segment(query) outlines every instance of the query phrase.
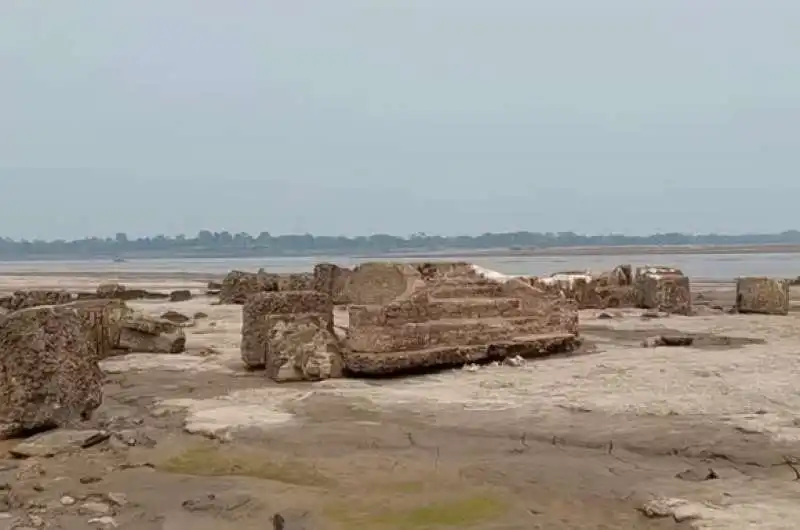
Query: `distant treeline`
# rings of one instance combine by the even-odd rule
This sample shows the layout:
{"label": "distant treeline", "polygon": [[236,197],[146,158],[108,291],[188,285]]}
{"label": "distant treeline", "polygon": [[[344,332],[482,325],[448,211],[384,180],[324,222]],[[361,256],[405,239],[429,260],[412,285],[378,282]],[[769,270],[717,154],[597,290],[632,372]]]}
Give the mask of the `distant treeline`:
{"label": "distant treeline", "polygon": [[477,236],[438,236],[419,233],[404,237],[382,234],[354,237],[314,236],[309,234],[272,236],[267,231],[255,236],[245,233],[214,232],[203,230],[194,237],[183,236],[169,237],[163,235],[134,239],[121,232],[113,238],[87,238],[71,241],[59,240],[53,241],[0,239],[0,259],[72,258],[77,259],[101,257],[203,257],[226,256],[296,256],[320,254],[337,255],[357,255],[411,252],[474,251],[493,249],[520,251],[561,247],[665,245],[800,245],[800,232],[793,230],[775,234],[723,235],[714,234],[692,235],[677,233],[667,233],[644,236],[607,235],[597,236],[580,235],[572,232],[548,233],[524,232],[502,233],[488,233]]}

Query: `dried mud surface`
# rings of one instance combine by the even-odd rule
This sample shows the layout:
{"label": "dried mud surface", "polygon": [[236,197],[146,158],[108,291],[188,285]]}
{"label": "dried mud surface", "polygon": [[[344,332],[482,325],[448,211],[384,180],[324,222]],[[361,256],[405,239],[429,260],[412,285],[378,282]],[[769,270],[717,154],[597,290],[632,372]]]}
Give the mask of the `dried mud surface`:
{"label": "dried mud surface", "polygon": [[[187,329],[186,355],[133,354],[104,361],[106,398],[89,426],[110,431],[111,438],[91,447],[48,458],[0,459],[0,485],[8,483],[11,493],[0,497],[11,505],[13,515],[28,517],[30,527],[77,529],[92,527],[149,529],[270,529],[276,511],[287,520],[286,529],[511,529],[798,528],[800,483],[793,468],[795,456],[800,462],[800,366],[797,362],[800,315],[794,311],[787,317],[726,314],[710,308],[732,298],[729,284],[703,287],[700,302],[708,307],[698,316],[643,319],[640,311],[582,311],[582,332],[589,346],[581,354],[527,362],[524,366],[489,366],[388,381],[335,380],[312,384],[277,385],[242,369],[239,357],[241,307],[215,305],[204,295],[185,302],[138,302],[131,305],[157,315],[171,309],[190,316],[200,311],[208,314]],[[678,524],[672,517],[648,519],[637,510],[643,502],[659,497],[685,499],[695,518]],[[679,333],[733,339],[690,347],[645,347],[640,343],[650,336]],[[130,287],[205,290],[201,279],[128,281]],[[90,280],[40,277],[25,282],[82,290]],[[18,279],[0,277],[0,292],[20,288]],[[0,442],[0,452],[6,452],[19,441]],[[0,518],[0,530],[11,527],[13,518]]]}

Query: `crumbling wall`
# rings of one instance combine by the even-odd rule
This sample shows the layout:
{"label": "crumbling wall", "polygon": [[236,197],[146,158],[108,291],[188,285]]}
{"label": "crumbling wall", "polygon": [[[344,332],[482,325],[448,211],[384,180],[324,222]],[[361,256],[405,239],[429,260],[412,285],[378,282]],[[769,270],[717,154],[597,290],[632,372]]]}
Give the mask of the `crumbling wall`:
{"label": "crumbling wall", "polygon": [[244,363],[250,369],[265,369],[267,376],[279,381],[304,380],[315,380],[342,376],[342,363],[338,341],[333,332],[333,305],[329,295],[316,291],[284,291],[260,293],[250,296],[243,308],[241,355]]}
{"label": "crumbling wall", "polygon": [[555,273],[549,277],[541,278],[528,278],[531,284],[542,288],[548,291],[562,291],[565,296],[576,300],[580,309],[599,309],[629,307],[633,307],[636,301],[631,265],[619,265],[612,270],[598,274],[594,274],[588,271]]}
{"label": "crumbling wall", "polygon": [[103,328],[103,314],[83,308],[57,305],[23,309],[9,314],[0,319],[0,420],[0,437],[16,436],[28,431],[67,425],[87,418],[101,404],[103,375],[96,363],[104,354],[106,332]]}
{"label": "crumbling wall", "polygon": [[347,282],[352,270],[330,263],[320,263],[315,266],[313,273],[313,280],[312,289],[327,294],[332,300],[334,304],[344,304],[349,303],[344,293]]}
{"label": "crumbling wall", "polygon": [[790,307],[790,292],[788,280],[763,277],[743,277],[737,279],[736,288],[736,310],[741,313],[755,313],[779,315],[787,315]]}
{"label": "crumbling wall", "polygon": [[679,269],[661,266],[646,266],[637,269],[635,277],[635,290],[636,306],[645,309],[653,309],[669,313],[685,315],[690,315],[692,311],[690,280]]}

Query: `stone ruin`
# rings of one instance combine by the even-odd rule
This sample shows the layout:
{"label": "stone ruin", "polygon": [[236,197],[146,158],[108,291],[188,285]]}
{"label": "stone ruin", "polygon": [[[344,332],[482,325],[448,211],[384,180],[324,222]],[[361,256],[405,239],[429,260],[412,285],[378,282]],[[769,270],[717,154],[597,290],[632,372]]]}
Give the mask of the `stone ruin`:
{"label": "stone ruin", "polygon": [[636,298],[631,265],[620,265],[610,271],[599,274],[594,274],[588,271],[555,273],[549,277],[540,278],[536,277],[528,279],[533,284],[551,290],[560,290],[568,297],[576,300],[579,309],[600,309],[630,307],[634,307]]}
{"label": "stone ruin", "polygon": [[686,315],[692,315],[692,307],[690,281],[681,270],[670,267],[648,265],[637,268],[634,280],[635,296],[635,303],[636,307],[655,310],[673,314]]}
{"label": "stone ruin", "polygon": [[55,305],[68,303],[78,299],[78,295],[64,290],[22,290],[14,292],[12,295],[0,298],[0,308],[4,309],[8,312],[12,312],[32,307],[47,305]]}
{"label": "stone ruin", "polygon": [[788,315],[790,307],[790,288],[788,280],[763,277],[743,277],[736,280],[736,311],[740,313],[755,313],[777,315]]}
{"label": "stone ruin", "polygon": [[[243,309],[242,359],[249,368],[266,368],[267,375],[277,380],[320,379],[346,374],[358,376],[380,376],[504,359],[513,356],[532,356],[573,350],[579,342],[577,303],[561,294],[540,288],[523,279],[507,277],[466,263],[423,263],[419,264],[365,263],[350,271],[325,266],[324,282],[314,283],[327,291],[279,291],[250,295]],[[334,328],[334,301],[347,301],[347,310],[337,312],[339,337]]]}

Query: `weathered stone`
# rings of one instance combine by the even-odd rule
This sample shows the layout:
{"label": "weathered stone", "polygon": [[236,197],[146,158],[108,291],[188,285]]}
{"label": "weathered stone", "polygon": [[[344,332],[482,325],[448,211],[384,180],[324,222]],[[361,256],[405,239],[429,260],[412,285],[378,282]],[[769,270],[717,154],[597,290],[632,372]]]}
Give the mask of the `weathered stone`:
{"label": "weathered stone", "polygon": [[344,304],[349,302],[344,294],[345,289],[349,276],[353,272],[349,269],[345,268],[329,263],[320,263],[315,266],[313,274],[313,282],[312,286],[313,290],[322,292],[330,296],[334,304]]}
{"label": "weathered stone", "polygon": [[279,291],[278,279],[277,275],[268,274],[262,271],[255,273],[234,270],[229,273],[222,282],[221,289],[219,294],[221,303],[226,304],[244,304],[249,296],[259,293]]}
{"label": "weathered stone", "polygon": [[635,293],[630,265],[619,265],[611,271],[598,274],[593,274],[587,271],[557,273],[545,278],[529,278],[531,284],[540,286],[547,290],[560,290],[568,297],[576,300],[580,309],[601,309],[627,307],[633,307],[635,303]]}
{"label": "weathered stone", "polygon": [[192,294],[190,290],[185,289],[181,290],[175,290],[170,293],[169,298],[170,302],[178,302],[187,301],[192,299]]}
{"label": "weathered stone", "polygon": [[116,348],[126,352],[149,353],[159,353],[176,354],[185,351],[186,340],[185,335],[181,327],[167,320],[153,318],[142,315],[131,315],[123,320],[120,324],[120,333]]}
{"label": "weathered stone", "polygon": [[27,439],[14,447],[9,451],[11,455],[17,458],[42,457],[51,457],[59,454],[71,452],[97,444],[109,438],[109,433],[97,430],[80,430],[60,429],[39,434]]}
{"label": "weathered stone", "polygon": [[14,292],[12,296],[4,298],[1,303],[2,307],[11,312],[28,308],[49,305],[56,305],[68,303],[78,299],[77,294],[62,290],[20,290]]}
{"label": "weathered stone", "polygon": [[757,313],[779,315],[787,315],[790,307],[790,295],[789,284],[786,280],[761,277],[745,277],[737,279],[736,290],[736,308],[739,313]]}
{"label": "weathered stone", "polygon": [[243,309],[241,354],[244,364],[250,368],[266,368],[268,376],[276,380],[314,380],[340,376],[342,370],[338,342],[333,333],[333,307],[330,297],[319,291],[286,291],[251,295]]}
{"label": "weathered stone", "polygon": [[524,279],[512,277],[460,263],[405,265],[386,264],[383,271],[374,264],[377,289],[360,291],[358,296],[368,300],[383,300],[393,297],[390,301],[380,304],[350,306],[345,350],[343,354],[347,373],[384,376],[390,373],[459,365],[517,356],[535,355],[541,351],[568,350],[577,339],[578,312],[576,302],[568,298],[558,289],[552,290],[533,285]]}
{"label": "weathered stone", "polygon": [[107,332],[101,313],[67,305],[57,305],[25,309],[9,314],[0,321],[0,436],[16,436],[27,431],[66,425],[86,418],[101,404],[103,375],[96,362],[104,356]]}
{"label": "weathered stone", "polygon": [[690,315],[692,311],[690,280],[680,270],[668,267],[648,266],[637,269],[635,281],[635,290],[636,306],[645,309],[653,309],[673,314]]}
{"label": "weathered stone", "polygon": [[184,324],[191,321],[191,318],[179,312],[173,310],[169,310],[161,315],[161,320],[166,320],[175,324]]}

